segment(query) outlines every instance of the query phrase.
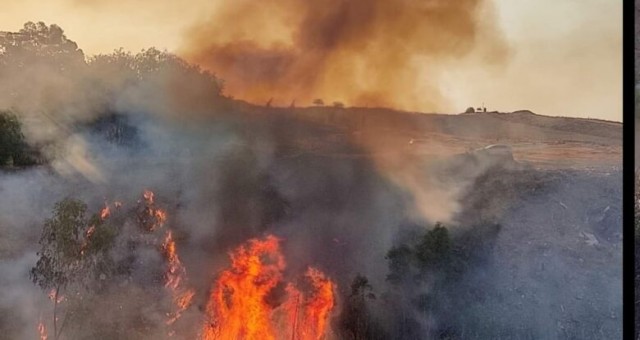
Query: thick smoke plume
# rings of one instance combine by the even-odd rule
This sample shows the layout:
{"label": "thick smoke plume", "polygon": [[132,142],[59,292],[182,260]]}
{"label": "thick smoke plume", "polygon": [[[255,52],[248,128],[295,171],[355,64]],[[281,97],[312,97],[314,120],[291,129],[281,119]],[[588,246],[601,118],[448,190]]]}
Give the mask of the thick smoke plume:
{"label": "thick smoke plume", "polygon": [[495,25],[492,4],[484,0],[463,0],[459,1],[433,0],[426,1],[416,0],[389,1],[385,0],[329,1],[277,0],[220,2],[207,20],[195,26],[185,37],[185,42],[180,54],[225,78],[226,93],[239,98],[262,104],[273,99],[273,104],[288,105],[293,102],[309,104],[315,97],[330,101],[341,101],[354,106],[380,106],[411,110],[439,110],[446,100],[437,85],[438,71],[450,62],[473,53],[472,60],[482,61],[483,65],[502,64],[507,60],[508,50],[499,30]]}

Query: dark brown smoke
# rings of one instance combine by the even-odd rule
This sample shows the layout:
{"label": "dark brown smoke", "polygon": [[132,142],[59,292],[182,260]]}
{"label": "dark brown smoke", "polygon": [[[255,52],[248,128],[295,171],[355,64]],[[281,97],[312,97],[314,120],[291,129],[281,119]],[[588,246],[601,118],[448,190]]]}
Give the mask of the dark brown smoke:
{"label": "dark brown smoke", "polygon": [[506,60],[507,50],[506,45],[494,23],[494,11],[489,0],[325,0],[319,1],[297,0],[271,0],[267,1],[236,1],[219,4],[207,20],[194,26],[185,39],[181,54],[190,60],[216,73],[226,81],[226,94],[261,104],[273,97],[274,104],[287,104],[294,100],[303,105],[316,98],[321,98],[327,103],[341,101],[354,106],[384,106],[410,110],[437,110],[445,100],[437,85],[437,74],[447,67],[447,62],[469,56],[481,63],[500,64]]}

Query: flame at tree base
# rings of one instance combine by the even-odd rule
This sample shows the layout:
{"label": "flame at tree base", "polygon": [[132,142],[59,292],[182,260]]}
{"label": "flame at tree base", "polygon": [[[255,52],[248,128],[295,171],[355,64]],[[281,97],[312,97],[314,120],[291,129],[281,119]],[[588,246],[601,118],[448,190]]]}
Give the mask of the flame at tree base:
{"label": "flame at tree base", "polygon": [[299,287],[291,283],[286,283],[284,301],[278,304],[266,302],[279,284],[283,284],[283,271],[286,265],[284,258],[280,251],[279,240],[273,236],[267,236],[264,240],[254,239],[250,240],[230,254],[232,263],[231,268],[222,272],[212,288],[206,310],[208,319],[201,333],[201,338],[205,340],[224,339],[266,340],[273,339],[323,339],[327,331],[327,319],[335,304],[334,295],[334,283],[318,270],[309,267]]}
{"label": "flame at tree base", "polygon": [[167,326],[176,322],[181,316],[184,311],[190,306],[195,293],[192,289],[185,288],[183,284],[183,280],[186,276],[186,271],[178,256],[175,243],[171,231],[167,231],[164,242],[162,246],[163,252],[169,264],[169,268],[165,275],[166,279],[165,286],[172,292],[172,299],[175,306],[175,311],[169,314],[169,318],[166,322]]}
{"label": "flame at tree base", "polygon": [[42,320],[41,316],[37,327],[40,339],[41,340],[46,340],[48,339],[48,335],[45,324],[44,323]]}

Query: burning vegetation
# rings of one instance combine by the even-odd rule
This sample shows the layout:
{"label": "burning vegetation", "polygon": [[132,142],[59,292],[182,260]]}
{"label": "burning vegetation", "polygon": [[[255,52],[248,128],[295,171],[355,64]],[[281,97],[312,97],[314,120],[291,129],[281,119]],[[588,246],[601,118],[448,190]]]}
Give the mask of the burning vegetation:
{"label": "burning vegetation", "polygon": [[[325,339],[329,315],[334,306],[334,284],[319,270],[309,267],[300,281],[306,291],[302,291],[291,283],[284,283],[282,274],[286,266],[285,260],[281,253],[278,239],[268,235],[264,240],[255,239],[249,240],[247,246],[241,246],[231,254],[232,267],[219,275],[211,292],[207,307],[208,320],[203,329],[202,338],[207,340],[220,339],[299,339],[310,340]],[[273,297],[277,287],[284,285],[284,296]]]}
{"label": "burning vegetation", "polygon": [[[302,340],[369,339],[598,338],[600,334],[620,334],[619,248],[620,202],[619,168],[591,171],[561,168],[540,169],[525,165],[516,157],[496,157],[489,152],[468,152],[498,139],[537,138],[558,140],[559,131],[584,144],[615,145],[618,127],[600,122],[571,121],[535,115],[471,114],[458,116],[418,115],[379,109],[347,108],[343,105],[303,107],[258,106],[223,95],[223,88],[258,102],[275,91],[287,99],[344,98],[350,104],[411,106],[415,97],[403,93],[416,76],[411,68],[394,72],[390,66],[421,56],[441,61],[469,52],[490,27],[479,27],[478,16],[486,1],[403,2],[396,7],[382,1],[337,2],[327,7],[295,0],[227,5],[214,23],[224,25],[240,10],[250,15],[222,35],[210,35],[207,27],[197,27],[186,55],[217,74],[209,73],[179,57],[153,48],[134,54],[122,50],[87,58],[58,26],[29,23],[19,33],[0,35],[0,192],[0,219],[0,283],[12,293],[0,295],[0,330],[11,339],[298,339]],[[272,9],[284,23],[292,41],[263,43],[262,35],[280,34],[279,30],[256,30],[258,9]],[[450,146],[448,154],[431,153],[428,143]],[[502,43],[486,44],[487,53],[502,53]],[[354,86],[365,78],[365,71],[374,73],[368,86]],[[240,68],[227,67],[230,59],[244,61]],[[397,34],[409,34],[406,44],[396,41]],[[603,193],[596,198],[584,194],[584,190]],[[586,243],[575,235],[590,235]]]}
{"label": "burning vegetation", "polygon": [[[317,269],[310,267],[297,280],[297,284],[285,282],[283,274],[287,264],[279,246],[280,240],[269,234],[264,240],[251,239],[230,254],[232,267],[215,276],[206,306],[206,315],[198,338],[210,340],[215,339],[327,339],[329,317],[335,306],[335,284]],[[76,302],[102,285],[78,276],[93,272],[102,281],[115,275],[115,269],[127,265],[117,262],[105,251],[114,246],[113,232],[106,236],[102,235],[108,226],[103,225],[112,213],[108,204],[89,220],[85,220],[86,205],[78,201],[66,199],[56,205],[54,218],[47,221],[41,241],[40,259],[32,271],[32,280],[43,288],[51,288],[49,296],[53,304],[53,338],[60,338],[70,313],[77,313],[65,301],[68,294]],[[193,305],[195,290],[188,286],[188,277],[186,269],[180,259],[172,231],[166,225],[167,212],[155,206],[153,191],[145,190],[138,201],[136,210],[154,218],[154,224],[137,216],[136,222],[142,235],[151,233],[154,237],[145,240],[158,248],[165,261],[164,286],[169,292],[171,303],[166,312],[166,337],[185,337],[173,330],[173,325],[179,320],[184,312]],[[41,319],[36,327],[44,340],[48,337],[46,321]],[[122,208],[123,204],[119,202],[113,205]],[[72,253],[74,248],[79,250],[77,254]]]}

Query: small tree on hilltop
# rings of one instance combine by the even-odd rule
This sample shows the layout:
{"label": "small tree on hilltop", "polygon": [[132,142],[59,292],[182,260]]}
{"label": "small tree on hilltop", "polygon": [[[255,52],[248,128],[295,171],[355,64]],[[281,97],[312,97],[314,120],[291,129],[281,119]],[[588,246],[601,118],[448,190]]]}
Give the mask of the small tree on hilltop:
{"label": "small tree on hilltop", "polygon": [[313,101],[313,104],[317,106],[324,106],[324,102],[323,100],[318,98]]}

